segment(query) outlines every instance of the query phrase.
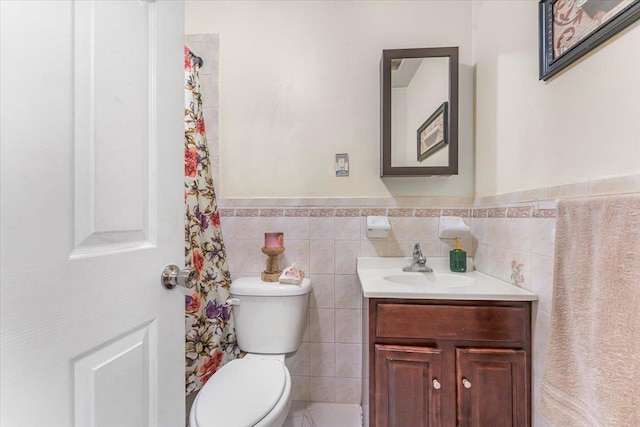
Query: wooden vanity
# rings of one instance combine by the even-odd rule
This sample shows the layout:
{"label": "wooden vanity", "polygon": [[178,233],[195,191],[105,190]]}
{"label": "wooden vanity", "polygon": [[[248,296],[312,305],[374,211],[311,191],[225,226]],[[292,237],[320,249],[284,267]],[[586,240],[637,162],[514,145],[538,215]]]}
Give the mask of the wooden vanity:
{"label": "wooden vanity", "polygon": [[390,297],[385,295],[385,284],[377,277],[388,278],[392,261],[382,258],[378,260],[359,258],[359,276],[363,291],[363,407],[366,427],[528,427],[532,425],[531,417],[532,303],[536,298],[533,293],[476,272],[467,275],[475,280],[474,287],[441,289],[436,286],[427,287],[423,295],[418,294],[415,286],[402,287],[395,283],[388,284]]}
{"label": "wooden vanity", "polygon": [[427,426],[522,427],[531,426],[531,301],[506,301],[408,300],[371,298],[369,302],[369,378],[370,426],[380,427],[405,426],[418,427]]}

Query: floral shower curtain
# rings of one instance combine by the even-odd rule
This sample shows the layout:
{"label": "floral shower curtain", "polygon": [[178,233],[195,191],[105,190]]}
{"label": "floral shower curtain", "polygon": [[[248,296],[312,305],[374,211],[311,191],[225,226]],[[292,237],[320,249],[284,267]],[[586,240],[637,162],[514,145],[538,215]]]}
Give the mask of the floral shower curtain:
{"label": "floral shower curtain", "polygon": [[231,282],[221,230],[218,209],[212,179],[209,154],[202,111],[202,104],[199,79],[199,70],[203,61],[196,56],[185,45],[185,204],[186,208],[185,225],[185,265],[197,271],[197,283],[191,294],[185,297],[186,331],[186,394],[198,391],[223,364],[241,355],[237,344],[231,309],[224,303],[230,296],[229,289]]}

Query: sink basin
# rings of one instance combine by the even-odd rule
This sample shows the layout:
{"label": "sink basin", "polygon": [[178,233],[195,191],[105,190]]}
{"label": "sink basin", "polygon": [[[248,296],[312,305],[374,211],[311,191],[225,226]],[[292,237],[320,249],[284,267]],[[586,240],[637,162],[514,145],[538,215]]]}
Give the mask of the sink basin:
{"label": "sink basin", "polygon": [[362,291],[362,295],[366,298],[430,299],[455,300],[497,300],[532,301],[537,299],[535,294],[521,288],[474,270],[473,259],[467,258],[467,273],[452,273],[449,269],[450,261],[448,257],[429,257],[427,264],[434,271],[429,273],[417,272],[403,272],[403,268],[411,263],[411,257],[357,257],[357,272]]}
{"label": "sink basin", "polygon": [[384,280],[395,283],[400,284],[419,286],[429,286],[452,287],[461,287],[473,285],[475,281],[472,278],[462,275],[443,273],[404,272],[406,273],[383,276]]}

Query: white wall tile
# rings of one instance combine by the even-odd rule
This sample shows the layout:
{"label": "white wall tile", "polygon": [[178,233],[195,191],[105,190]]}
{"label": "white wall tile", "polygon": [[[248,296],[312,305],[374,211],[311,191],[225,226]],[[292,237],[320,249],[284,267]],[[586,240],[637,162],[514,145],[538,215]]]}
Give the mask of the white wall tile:
{"label": "white wall tile", "polygon": [[360,235],[361,217],[335,217],[335,240],[360,240]]}
{"label": "white wall tile", "polygon": [[315,377],[334,377],[335,373],[335,345],[332,343],[310,343],[310,376]]}
{"label": "white wall tile", "polygon": [[292,376],[292,400],[297,401],[306,401],[310,400],[310,376]]}
{"label": "white wall tile", "polygon": [[228,240],[235,240],[236,221],[236,217],[229,217],[222,216],[220,219],[220,225],[221,231],[223,235],[223,239]]}
{"label": "white wall tile", "polygon": [[555,240],[555,230],[556,222],[555,218],[532,218],[532,225],[531,252],[539,255],[554,256]]}
{"label": "white wall tile", "polygon": [[544,366],[544,360],[545,362],[549,338],[549,334],[551,318],[549,314],[543,311],[539,310],[536,314],[535,324],[533,328],[533,362]]}
{"label": "white wall tile", "polygon": [[[285,251],[279,258],[281,267],[292,265],[294,263],[308,275],[310,270],[310,244],[309,240],[285,240],[284,244],[285,246]],[[264,259],[266,265],[266,255]]]}
{"label": "white wall tile", "polygon": [[472,218],[471,225],[471,233],[475,238],[479,244],[487,244],[487,228],[488,218]]}
{"label": "white wall tile", "polygon": [[308,308],[307,311],[307,315],[305,327],[303,332],[303,336],[302,338],[303,342],[310,342],[310,331],[311,327],[310,325],[311,313],[312,308]]}
{"label": "white wall tile", "polygon": [[538,297],[539,309],[547,313],[551,313],[553,293],[553,284],[554,262],[554,257],[531,254],[531,291],[535,293]]}
{"label": "white wall tile", "polygon": [[289,240],[295,240],[297,239],[308,240],[310,235],[309,217],[284,217],[284,227],[285,247]]}
{"label": "white wall tile", "polygon": [[334,281],[337,276],[331,275],[313,275],[309,277],[312,283],[312,289],[309,301],[309,307],[333,309],[335,305],[334,299],[335,291],[335,286]]}
{"label": "white wall tile", "polygon": [[354,378],[361,378],[362,372],[362,348],[360,344],[347,344],[335,343],[335,377]]}
{"label": "white wall tile", "polygon": [[636,192],[640,192],[640,173],[633,175],[600,179],[594,179],[589,181],[589,195],[593,196],[596,195],[602,195],[619,194]]}
{"label": "white wall tile", "polygon": [[505,249],[499,246],[487,245],[486,258],[484,261],[486,271],[483,271],[487,274],[505,281],[509,281],[511,272],[510,265],[510,260],[507,260]]}
{"label": "white wall tile", "polygon": [[487,242],[489,245],[502,247],[502,248],[506,247],[506,218],[488,218],[487,225]]}
{"label": "white wall tile", "polygon": [[345,308],[360,309],[362,301],[362,292],[360,283],[357,275],[354,274],[350,275],[335,275],[335,308]]}
{"label": "white wall tile", "polygon": [[334,240],[335,236],[335,222],[333,217],[309,217],[309,225],[310,239]]}
{"label": "white wall tile", "polygon": [[438,235],[438,217],[415,217],[413,220],[413,240],[418,241],[432,239]]}
{"label": "white wall tile", "polygon": [[335,378],[335,402],[339,403],[358,404],[361,402],[362,388],[362,380],[359,378]]}
{"label": "white wall tile", "polygon": [[411,240],[398,241],[389,239],[387,242],[387,256],[398,257],[408,257],[412,256],[413,247],[415,242],[411,238]]}
{"label": "white wall tile", "polygon": [[334,330],[335,326],[335,309],[309,309],[310,321],[310,342],[328,342],[333,343],[335,334]]}
{"label": "white wall tile", "polygon": [[532,218],[508,218],[506,221],[507,230],[506,243],[506,248],[517,251],[524,252],[531,252],[531,224]]}
{"label": "white wall tile", "polygon": [[335,385],[334,378],[320,377],[310,377],[309,381],[310,393],[310,400],[314,402],[334,402],[335,398]]}
{"label": "white wall tile", "polygon": [[310,364],[309,343],[303,342],[297,350],[293,353],[287,354],[285,361],[285,365],[287,366],[289,370],[291,375],[308,376],[310,371]]}
{"label": "white wall tile", "polygon": [[475,269],[486,274],[489,274],[488,269],[488,262],[489,264],[488,256],[489,246],[485,244],[479,244],[475,254],[474,261],[474,265]]}
{"label": "white wall tile", "polygon": [[310,240],[310,263],[309,274],[333,274],[335,270],[334,240]]}
{"label": "white wall tile", "polygon": [[360,251],[360,240],[335,240],[335,274],[356,274],[356,259],[359,255]]}
{"label": "white wall tile", "polygon": [[355,309],[335,309],[335,342],[346,343],[362,343],[362,336],[361,321],[362,311]]}
{"label": "white wall tile", "polygon": [[235,271],[239,272],[256,274],[260,271],[264,270],[264,268],[260,268],[259,262],[260,258],[260,252],[258,248],[261,247],[261,242],[257,240],[246,240],[236,239],[236,266]]}
{"label": "white wall tile", "polygon": [[409,241],[414,239],[414,230],[413,217],[390,217],[389,220],[391,227],[389,238],[393,240],[400,241],[409,240]]}
{"label": "white wall tile", "polygon": [[549,198],[552,199],[568,198],[573,197],[583,197],[588,195],[589,187],[589,182],[583,182],[579,183],[566,184],[557,186],[553,186],[549,188]]}
{"label": "white wall tile", "polygon": [[386,247],[387,247],[387,243],[386,239],[369,239],[364,237],[360,244],[360,256],[367,257],[375,257],[386,256],[387,252]]}
{"label": "white wall tile", "polygon": [[263,246],[264,240],[264,235],[260,236],[259,226],[260,224],[258,217],[236,217],[236,231],[235,238],[239,240],[262,239],[261,245]]}

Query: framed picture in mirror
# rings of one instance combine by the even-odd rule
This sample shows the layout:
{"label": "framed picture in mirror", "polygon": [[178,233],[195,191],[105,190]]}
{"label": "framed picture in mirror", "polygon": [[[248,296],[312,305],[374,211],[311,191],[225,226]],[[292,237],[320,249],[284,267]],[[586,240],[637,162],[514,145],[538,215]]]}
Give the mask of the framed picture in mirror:
{"label": "framed picture in mirror", "polygon": [[448,142],[448,102],[444,101],[433,113],[417,130],[417,160],[420,162],[444,147]]}

